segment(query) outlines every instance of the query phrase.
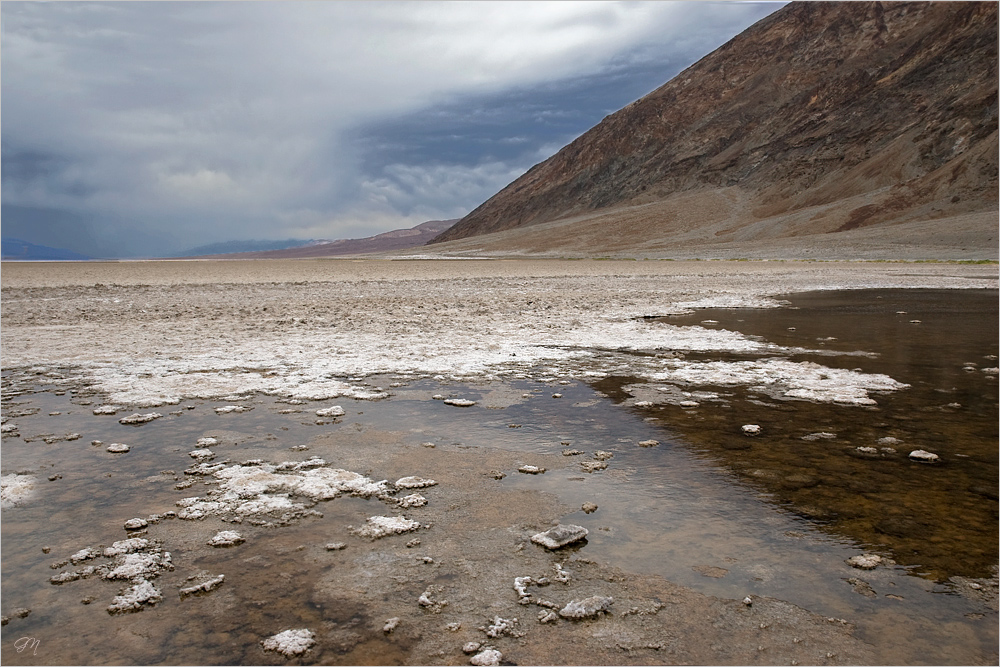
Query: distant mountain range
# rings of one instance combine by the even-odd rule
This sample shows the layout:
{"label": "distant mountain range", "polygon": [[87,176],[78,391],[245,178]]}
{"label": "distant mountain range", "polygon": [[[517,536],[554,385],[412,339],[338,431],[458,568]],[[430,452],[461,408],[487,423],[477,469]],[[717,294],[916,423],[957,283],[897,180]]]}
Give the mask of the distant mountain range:
{"label": "distant mountain range", "polygon": [[888,244],[924,244],[930,251],[997,253],[998,203],[997,2],[794,2],[754,25],[647,96],[618,111],[503,189],[432,242],[451,242],[456,252],[466,249],[518,253],[654,253],[689,248],[726,248],[732,256],[744,248],[796,243],[798,248],[823,248],[850,241],[858,248],[875,239]]}
{"label": "distant mountain range", "polygon": [[[245,252],[216,251],[200,254],[202,258],[243,259],[284,259],[326,257],[388,252],[403,250],[423,245],[456,223],[458,219],[429,221],[407,229],[399,229],[360,239],[349,239],[330,241],[310,241],[291,247]],[[215,244],[206,248],[224,247],[230,244]]]}
{"label": "distant mountain range", "polygon": [[5,237],[0,240],[0,258],[7,261],[18,260],[50,261],[83,260],[91,259],[90,257],[72,251],[35,244],[18,239]]}
{"label": "distant mountain range", "polygon": [[180,257],[214,255],[233,253],[254,252],[276,250],[302,246],[323,241],[304,239],[287,239],[283,240],[234,240],[198,246],[179,253],[170,255],[172,257]]}

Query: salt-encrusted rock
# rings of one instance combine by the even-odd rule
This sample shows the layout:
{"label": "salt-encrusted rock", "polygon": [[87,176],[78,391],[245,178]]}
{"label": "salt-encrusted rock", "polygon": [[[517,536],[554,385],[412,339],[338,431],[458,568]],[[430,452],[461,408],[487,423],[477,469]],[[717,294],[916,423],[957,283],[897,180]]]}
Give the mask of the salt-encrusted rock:
{"label": "salt-encrusted rock", "polygon": [[539,623],[545,624],[554,622],[558,620],[558,616],[556,612],[551,609],[543,609],[538,612],[538,619]]}
{"label": "salt-encrusted rock", "polygon": [[253,409],[252,407],[248,407],[236,405],[230,405],[228,406],[218,407],[214,409],[217,414],[240,413],[249,411]]}
{"label": "salt-encrusted rock", "polygon": [[327,551],[337,551],[345,549],[347,547],[346,543],[340,542],[334,543],[329,543],[324,546]]}
{"label": "salt-encrusted rock", "polygon": [[562,455],[567,456],[572,456],[581,455],[585,453],[583,451],[575,449],[570,449],[568,450],[563,450]]}
{"label": "salt-encrusted rock", "polygon": [[550,529],[531,537],[531,541],[550,550],[558,549],[582,540],[586,538],[589,531],[585,528],[575,525],[566,525],[560,524]]}
{"label": "salt-encrusted rock", "polygon": [[801,439],[805,441],[815,441],[827,439],[835,439],[837,438],[836,434],[828,432],[815,432],[802,437]]}
{"label": "salt-encrusted rock", "polygon": [[660,445],[659,441],[652,439],[647,440],[639,441],[638,445],[642,447],[654,447]]}
{"label": "salt-encrusted rock", "polygon": [[68,582],[77,580],[81,578],[80,574],[76,572],[63,572],[50,578],[50,582],[54,585],[60,585]]}
{"label": "salt-encrusted rock", "polygon": [[130,446],[126,444],[122,443],[112,443],[105,449],[110,453],[126,453],[130,450]]}
{"label": "salt-encrusted rock", "polygon": [[593,458],[598,461],[603,461],[610,460],[614,456],[612,452],[601,450],[599,450],[593,453]]}
{"label": "salt-encrusted rock", "polygon": [[476,401],[465,399],[452,398],[454,399],[445,399],[444,403],[448,405],[460,407],[470,407],[476,405]]}
{"label": "salt-encrusted rock", "polygon": [[580,464],[583,472],[590,473],[597,471],[606,469],[608,466],[607,462],[603,461],[582,461]]}
{"label": "salt-encrusted rock", "polygon": [[432,600],[433,590],[428,589],[419,596],[418,600],[418,604],[422,607],[431,611],[434,613],[440,613],[443,608],[450,603],[446,600]]}
{"label": "salt-encrusted rock", "polygon": [[323,409],[317,410],[316,415],[320,417],[340,417],[346,414],[345,410],[339,405]]}
{"label": "salt-encrusted rock", "polygon": [[515,630],[515,626],[518,622],[518,618],[509,619],[505,619],[499,616],[494,616],[492,623],[488,627],[481,628],[489,638],[497,638],[506,635],[513,635]]}
{"label": "salt-encrusted rock", "polygon": [[696,408],[701,406],[697,401],[687,400],[683,400],[678,403],[679,406],[683,408]]}
{"label": "salt-encrusted rock", "polygon": [[519,472],[527,474],[542,474],[546,472],[546,468],[532,465],[522,465],[518,470]]}
{"label": "salt-encrusted rock", "polygon": [[497,666],[501,664],[502,654],[499,650],[493,649],[487,649],[475,655],[470,660],[470,664],[479,667]]}
{"label": "salt-encrusted rock", "polygon": [[606,613],[613,603],[613,597],[593,596],[582,600],[573,600],[559,611],[559,615],[564,618],[576,620],[596,617],[602,613]]}
{"label": "salt-encrusted rock", "polygon": [[465,644],[462,649],[464,653],[469,654],[476,653],[483,645],[479,642],[470,641]]}
{"label": "salt-encrusted rock", "polygon": [[10,434],[14,433],[18,431],[18,425],[14,423],[7,423],[0,426],[0,434]]}
{"label": "salt-encrusted rock", "polygon": [[215,458],[215,454],[212,450],[208,449],[197,449],[189,452],[189,456],[199,461],[207,461],[211,460]]}
{"label": "salt-encrusted rock", "polygon": [[456,632],[461,629],[462,624],[459,622],[451,622],[453,623],[448,623],[445,627],[448,631],[452,632]]}
{"label": "salt-encrusted rock", "polygon": [[874,554],[863,554],[853,556],[847,559],[846,563],[856,568],[866,570],[874,569],[883,563],[883,559],[881,556]]}
{"label": "salt-encrusted rock", "polygon": [[147,527],[148,523],[145,519],[137,517],[129,520],[124,523],[124,528],[129,531],[141,530]]}
{"label": "salt-encrusted rock", "polygon": [[419,494],[415,493],[406,496],[398,500],[397,503],[401,508],[421,507],[427,504],[427,500]]}
{"label": "salt-encrusted rock", "polygon": [[530,598],[530,594],[527,590],[527,586],[534,582],[530,576],[524,577],[516,577],[514,581],[514,588],[520,599]]}
{"label": "salt-encrusted rock", "polygon": [[146,549],[151,546],[151,542],[145,538],[131,538],[114,542],[111,547],[105,548],[103,555],[108,558],[112,558],[120,555],[137,552]]}
{"label": "salt-encrusted rock", "polygon": [[94,415],[112,415],[116,414],[119,408],[113,405],[103,405],[96,408],[92,411]]}
{"label": "salt-encrusted rock", "polygon": [[170,552],[157,552],[151,553],[139,552],[122,555],[116,558],[113,568],[102,576],[107,580],[125,579],[134,581],[156,577],[163,570],[169,570],[173,569]]}
{"label": "salt-encrusted rock", "polygon": [[207,448],[219,444],[219,439],[212,437],[202,437],[197,440],[196,444],[201,448]]}
{"label": "salt-encrusted rock", "polygon": [[352,531],[359,536],[377,539],[390,535],[410,532],[418,529],[422,526],[419,522],[401,517],[377,516],[367,518],[365,525]]}
{"label": "salt-encrusted rock", "polygon": [[383,627],[383,631],[385,634],[389,634],[393,632],[398,626],[400,622],[400,617],[393,617],[386,621]]}
{"label": "salt-encrusted rock", "polygon": [[749,436],[758,436],[761,432],[761,427],[756,424],[746,424],[741,427],[743,434]]}
{"label": "salt-encrusted rock", "polygon": [[445,396],[440,394],[436,394],[431,397],[433,401],[434,400],[445,400]]}
{"label": "salt-encrusted rock", "polygon": [[75,565],[86,560],[89,560],[100,556],[101,552],[97,549],[88,547],[77,552],[70,556],[70,562]]}
{"label": "salt-encrusted rock", "polygon": [[180,589],[179,593],[182,598],[191,595],[210,592],[220,586],[224,583],[225,575],[223,574],[218,575],[218,576],[196,585],[189,587]]}
{"label": "salt-encrusted rock", "polygon": [[653,407],[654,404],[650,401],[637,401],[634,405],[639,408],[649,408]]}
{"label": "salt-encrusted rock", "polygon": [[246,540],[239,532],[233,531],[220,531],[207,542],[208,546],[219,547],[231,547],[242,543]]}
{"label": "salt-encrusted rock", "polygon": [[890,436],[878,438],[877,444],[882,445],[888,446],[902,444],[902,440]]}
{"label": "salt-encrusted rock", "polygon": [[285,630],[284,631],[261,641],[264,650],[278,652],[287,657],[292,657],[304,653],[315,644],[315,635],[311,630],[305,629]]}
{"label": "salt-encrusted rock", "polygon": [[936,454],[923,450],[915,450],[909,453],[909,458],[915,461],[927,463],[935,463],[940,461],[940,457]]}
{"label": "salt-encrusted rock", "polygon": [[80,433],[70,433],[66,435],[64,439],[67,441],[74,441],[79,439],[82,437]]}
{"label": "salt-encrusted rock", "polygon": [[399,488],[410,489],[423,488],[433,486],[437,484],[436,480],[422,478],[414,476],[408,476],[397,480],[394,485]]}
{"label": "salt-encrusted rock", "polygon": [[581,509],[587,514],[595,512],[598,508],[597,504],[590,502],[582,504]]}
{"label": "salt-encrusted rock", "polygon": [[137,425],[149,422],[162,417],[162,415],[154,412],[145,414],[135,413],[126,417],[119,419],[119,423],[126,425]]}
{"label": "salt-encrusted rock", "polygon": [[147,580],[143,579],[113,598],[112,603],[107,609],[110,614],[114,614],[140,611],[145,604],[154,604],[162,600],[161,592]]}

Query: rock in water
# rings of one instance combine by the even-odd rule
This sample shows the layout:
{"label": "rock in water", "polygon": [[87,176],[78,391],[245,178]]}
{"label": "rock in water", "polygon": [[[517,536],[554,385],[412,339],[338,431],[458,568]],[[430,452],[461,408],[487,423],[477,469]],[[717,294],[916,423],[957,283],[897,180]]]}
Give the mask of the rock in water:
{"label": "rock in water", "polygon": [[560,524],[555,527],[531,537],[531,541],[550,550],[558,549],[585,539],[589,531],[581,526]]}

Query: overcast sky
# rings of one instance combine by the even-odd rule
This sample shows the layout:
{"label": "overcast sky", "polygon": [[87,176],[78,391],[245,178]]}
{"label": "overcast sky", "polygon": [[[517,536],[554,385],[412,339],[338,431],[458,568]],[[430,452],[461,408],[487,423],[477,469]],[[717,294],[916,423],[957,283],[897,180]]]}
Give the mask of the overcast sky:
{"label": "overcast sky", "polygon": [[461,217],[612,112],[647,93],[763,17],[780,8],[781,3],[735,2],[441,2],[2,2],[1,6],[2,235],[101,257],[163,255],[214,242],[253,239],[358,238],[431,220]]}

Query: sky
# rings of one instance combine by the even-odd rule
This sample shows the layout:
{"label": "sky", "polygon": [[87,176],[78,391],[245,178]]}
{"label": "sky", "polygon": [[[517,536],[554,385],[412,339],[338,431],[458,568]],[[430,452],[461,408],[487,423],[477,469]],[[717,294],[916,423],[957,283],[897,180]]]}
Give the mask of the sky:
{"label": "sky", "polygon": [[2,235],[97,257],[165,256],[208,244],[237,240],[360,238],[437,219],[460,218],[614,111],[645,95],[783,4],[770,2],[50,2],[3,1],[0,5],[0,127],[2,131]]}

